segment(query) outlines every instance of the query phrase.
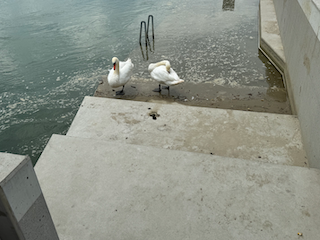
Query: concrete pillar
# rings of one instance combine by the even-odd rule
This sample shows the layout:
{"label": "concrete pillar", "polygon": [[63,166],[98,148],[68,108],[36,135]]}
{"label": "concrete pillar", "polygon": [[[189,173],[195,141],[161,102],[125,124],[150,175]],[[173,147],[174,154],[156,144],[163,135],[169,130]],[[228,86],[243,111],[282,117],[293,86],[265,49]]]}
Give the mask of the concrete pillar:
{"label": "concrete pillar", "polygon": [[28,240],[44,240],[42,239],[51,240],[59,239],[55,227],[48,209],[37,178],[33,168],[32,163],[29,157],[6,153],[0,153],[0,240],[7,240],[23,239]]}

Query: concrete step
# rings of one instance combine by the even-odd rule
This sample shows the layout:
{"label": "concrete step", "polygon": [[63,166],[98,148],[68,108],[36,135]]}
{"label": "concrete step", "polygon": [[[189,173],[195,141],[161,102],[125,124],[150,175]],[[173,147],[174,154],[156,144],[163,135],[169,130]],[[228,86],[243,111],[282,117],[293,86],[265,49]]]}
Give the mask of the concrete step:
{"label": "concrete step", "polygon": [[[279,165],[236,159],[204,154],[164,149],[155,147],[104,141],[100,139],[90,139],[53,135],[36,165],[35,170],[59,235],[60,239],[156,239],[219,239],[223,240],[262,239],[299,239],[298,232],[303,233],[303,239],[318,239],[320,232],[319,198],[320,194],[320,170],[291,166]],[[128,126],[135,121],[127,115]],[[159,107],[160,119],[165,113]],[[112,109],[112,101],[107,101],[108,105]],[[139,110],[133,106],[133,110]]]}
{"label": "concrete step", "polygon": [[119,100],[107,98],[85,97],[73,122],[67,134],[69,136],[115,141],[119,143],[126,143],[159,147],[168,149],[188,151],[264,162],[300,166],[307,166],[308,164],[302,143],[298,119],[291,115],[286,115],[240,111],[186,106],[177,104],[167,104]]}

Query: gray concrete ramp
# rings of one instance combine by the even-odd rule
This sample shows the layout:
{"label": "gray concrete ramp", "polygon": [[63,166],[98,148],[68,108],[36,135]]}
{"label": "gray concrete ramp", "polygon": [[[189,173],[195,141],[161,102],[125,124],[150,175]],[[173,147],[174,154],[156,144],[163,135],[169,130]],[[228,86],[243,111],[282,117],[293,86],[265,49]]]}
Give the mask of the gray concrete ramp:
{"label": "gray concrete ramp", "polygon": [[[206,154],[179,151],[153,147],[105,141],[101,139],[90,139],[53,135],[35,167],[37,175],[59,235],[61,239],[140,239],[211,239],[228,240],[233,239],[242,240],[253,239],[257,240],[274,239],[290,240],[299,239],[298,232],[303,234],[302,239],[318,239],[320,232],[319,198],[320,194],[320,175],[318,170],[298,167],[272,164],[228,158]],[[160,116],[167,114],[159,108]],[[107,106],[112,106],[112,102],[106,101]]]}
{"label": "gray concrete ramp", "polygon": [[111,140],[116,142],[159,147],[167,149],[179,150],[210,154],[214,155],[288,165],[307,166],[307,161],[301,140],[300,128],[298,119],[291,115],[286,115],[229,110],[186,106],[177,104],[167,104],[119,100],[107,98],[85,97],[73,122],[67,134],[69,136],[106,140]]}

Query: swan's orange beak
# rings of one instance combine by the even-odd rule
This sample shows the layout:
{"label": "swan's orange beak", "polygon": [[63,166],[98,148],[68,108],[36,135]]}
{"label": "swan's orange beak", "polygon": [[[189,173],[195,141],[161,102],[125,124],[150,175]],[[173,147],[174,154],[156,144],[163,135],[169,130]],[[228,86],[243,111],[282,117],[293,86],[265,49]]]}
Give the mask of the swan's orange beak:
{"label": "swan's orange beak", "polygon": [[113,63],[113,68],[115,71],[116,67],[116,63]]}

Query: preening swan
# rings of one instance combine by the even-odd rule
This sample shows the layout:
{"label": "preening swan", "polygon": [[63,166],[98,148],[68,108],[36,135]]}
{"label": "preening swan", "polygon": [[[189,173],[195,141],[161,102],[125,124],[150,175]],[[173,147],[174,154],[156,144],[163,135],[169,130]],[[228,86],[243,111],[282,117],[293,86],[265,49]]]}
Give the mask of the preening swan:
{"label": "preening swan", "polygon": [[116,92],[116,95],[123,95],[124,93],[124,87],[126,83],[130,80],[132,74],[132,70],[134,66],[132,63],[130,57],[126,62],[120,61],[119,63],[119,59],[117,57],[113,57],[112,59],[113,67],[110,71],[108,75],[108,81],[109,85],[113,88],[117,88],[123,86],[122,90]]}
{"label": "preening swan", "polygon": [[167,85],[167,89],[169,90],[169,87],[184,82],[184,80],[180,79],[176,72],[172,69],[169,61],[168,60],[164,60],[156,63],[151,63],[148,68],[149,73],[150,71],[151,78],[159,82],[159,89],[156,89],[152,91],[159,92],[161,91],[161,84],[166,85]]}

